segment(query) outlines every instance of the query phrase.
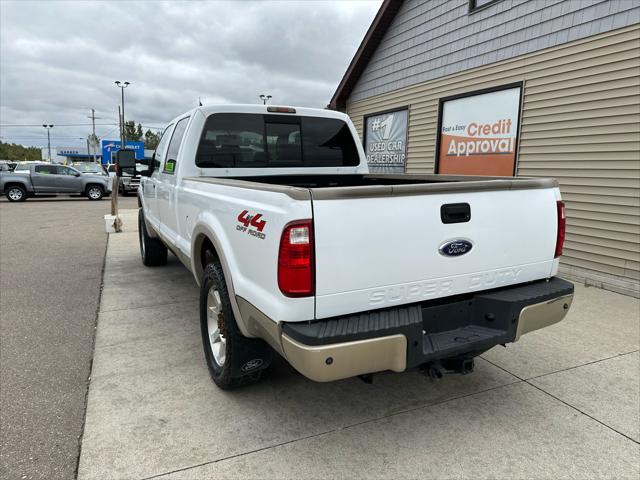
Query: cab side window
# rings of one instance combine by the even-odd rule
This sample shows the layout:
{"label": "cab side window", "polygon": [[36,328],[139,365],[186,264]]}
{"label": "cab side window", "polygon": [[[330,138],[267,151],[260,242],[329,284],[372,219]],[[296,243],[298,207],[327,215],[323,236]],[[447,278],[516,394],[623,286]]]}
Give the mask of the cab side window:
{"label": "cab side window", "polygon": [[58,174],[57,170],[57,166],[53,165],[37,165],[34,170],[36,174],[54,175]]}
{"label": "cab side window", "polygon": [[71,176],[75,175],[76,171],[76,170],[70,168],[65,166],[57,166],[58,172],[56,172],[60,175],[67,175]]}
{"label": "cab side window", "polygon": [[172,135],[167,151],[166,159],[164,164],[163,173],[174,174],[176,169],[179,148],[185,133],[188,121],[190,117],[186,117],[178,121]]}
{"label": "cab side window", "polygon": [[161,161],[164,155],[166,148],[167,144],[169,141],[169,135],[166,133],[172,128],[173,124],[170,124],[164,131],[162,135],[161,139],[156,147],[154,158],[154,172],[158,172],[160,167]]}

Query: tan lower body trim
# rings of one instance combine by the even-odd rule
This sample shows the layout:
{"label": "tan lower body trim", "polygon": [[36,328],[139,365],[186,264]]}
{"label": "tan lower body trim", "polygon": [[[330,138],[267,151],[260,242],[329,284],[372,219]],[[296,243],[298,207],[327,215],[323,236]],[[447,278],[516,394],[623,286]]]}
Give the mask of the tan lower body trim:
{"label": "tan lower body trim", "polygon": [[241,319],[246,330],[250,336],[260,338],[264,340],[281,355],[285,356],[280,341],[280,325],[268,317],[259,310],[252,304],[240,296],[235,296],[240,311]]}
{"label": "tan lower body trim", "polygon": [[299,343],[282,333],[281,339],[285,356],[290,364],[309,379],[320,382],[325,382],[342,379],[364,374],[389,370],[400,372],[406,370],[406,358],[407,344],[405,336],[400,334],[371,339],[319,346],[310,346]]}
{"label": "tan lower body trim", "polygon": [[519,316],[517,329],[514,342],[518,340],[523,334],[555,324],[563,319],[569,311],[573,298],[573,293],[546,301],[528,306],[522,309]]}

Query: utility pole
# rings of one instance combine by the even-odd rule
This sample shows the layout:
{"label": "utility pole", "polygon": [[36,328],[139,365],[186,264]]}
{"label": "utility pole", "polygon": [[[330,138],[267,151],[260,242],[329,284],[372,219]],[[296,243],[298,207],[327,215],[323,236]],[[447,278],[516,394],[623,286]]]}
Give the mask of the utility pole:
{"label": "utility pole", "polygon": [[95,109],[91,107],[91,116],[87,117],[92,120],[92,132],[93,134],[92,141],[94,148],[94,155],[93,153],[94,162],[97,163],[96,149],[97,147],[97,139],[95,129],[95,120],[97,119],[101,119],[101,117],[96,117],[95,114]]}
{"label": "utility pole", "polygon": [[50,136],[50,129],[54,127],[54,125],[50,124],[43,124],[42,126],[46,129],[47,129],[48,151],[48,159],[50,163],[51,161],[51,155]]}
{"label": "utility pole", "polygon": [[103,117],[96,117],[95,114],[95,109],[93,108],[91,108],[91,115],[86,118],[88,118],[92,119],[92,131],[94,136],[95,134],[95,121],[96,119],[100,119]]}

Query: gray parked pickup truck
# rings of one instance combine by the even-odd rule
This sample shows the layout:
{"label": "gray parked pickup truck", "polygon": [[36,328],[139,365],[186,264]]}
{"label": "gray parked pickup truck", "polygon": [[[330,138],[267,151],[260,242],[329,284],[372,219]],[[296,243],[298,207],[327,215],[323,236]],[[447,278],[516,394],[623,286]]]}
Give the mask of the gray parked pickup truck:
{"label": "gray parked pickup truck", "polygon": [[106,194],[111,193],[111,182],[110,177],[99,174],[84,174],[73,168],[66,166],[47,163],[40,164],[29,164],[28,171],[11,173],[7,172],[0,172],[0,192],[4,193],[9,201],[15,202],[22,201],[31,196],[62,194],[83,194],[90,200],[99,200]]}

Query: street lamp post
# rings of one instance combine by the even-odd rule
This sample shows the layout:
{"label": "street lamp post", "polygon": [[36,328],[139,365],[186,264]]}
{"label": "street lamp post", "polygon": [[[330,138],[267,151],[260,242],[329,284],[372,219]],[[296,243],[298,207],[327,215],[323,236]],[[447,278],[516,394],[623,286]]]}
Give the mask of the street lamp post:
{"label": "street lamp post", "polygon": [[115,85],[121,89],[121,98],[122,118],[121,141],[121,149],[125,149],[126,144],[125,133],[125,120],[124,97],[124,89],[130,85],[130,82],[126,81],[125,82],[115,81]]}
{"label": "street lamp post", "polygon": [[273,97],[271,95],[267,95],[261,94],[259,97],[263,102],[264,105],[266,105],[267,101]]}
{"label": "street lamp post", "polygon": [[42,126],[47,130],[48,150],[48,159],[50,163],[51,161],[51,155],[50,136],[50,129],[54,127],[54,125],[50,124],[43,124]]}
{"label": "street lamp post", "polygon": [[[119,180],[118,176],[113,177],[111,200],[111,216],[113,219],[113,227],[116,233],[121,231],[122,222],[118,214],[118,192]],[[124,89],[130,85],[130,82],[126,81],[125,82],[115,81],[115,85],[121,89],[121,107],[122,113],[121,141],[120,150],[125,150],[126,146],[125,129],[125,120],[124,97]]]}

